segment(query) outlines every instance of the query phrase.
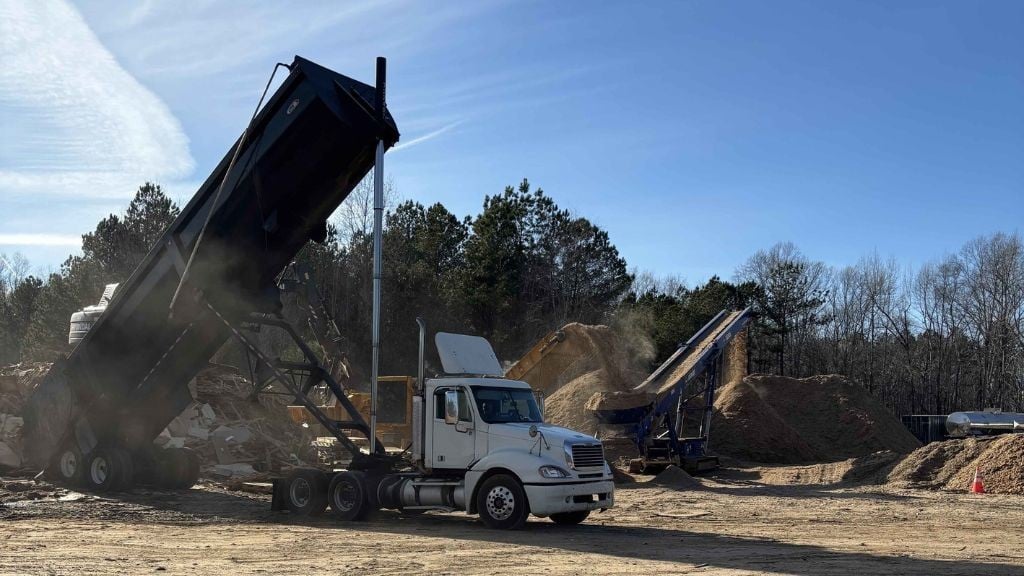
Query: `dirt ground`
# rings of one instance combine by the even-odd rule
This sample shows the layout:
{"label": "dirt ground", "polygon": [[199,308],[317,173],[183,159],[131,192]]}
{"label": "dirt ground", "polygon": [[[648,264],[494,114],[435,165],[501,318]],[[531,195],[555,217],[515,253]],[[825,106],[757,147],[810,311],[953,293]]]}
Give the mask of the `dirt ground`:
{"label": "dirt ground", "polygon": [[415,518],[385,511],[365,523],[343,524],[330,518],[300,519],[269,511],[269,496],[225,491],[209,484],[185,491],[148,491],[139,489],[116,498],[103,498],[7,479],[0,501],[0,574],[299,574],[345,572],[384,574],[429,573],[446,574],[651,574],[896,574],[949,575],[1024,574],[1024,497],[833,485],[767,485],[763,479],[792,476],[777,468],[770,475],[756,469],[724,470],[695,490],[680,491],[641,482],[619,486],[615,509],[593,515],[580,527],[563,527],[535,518],[520,532],[490,531],[465,514],[426,514]]}

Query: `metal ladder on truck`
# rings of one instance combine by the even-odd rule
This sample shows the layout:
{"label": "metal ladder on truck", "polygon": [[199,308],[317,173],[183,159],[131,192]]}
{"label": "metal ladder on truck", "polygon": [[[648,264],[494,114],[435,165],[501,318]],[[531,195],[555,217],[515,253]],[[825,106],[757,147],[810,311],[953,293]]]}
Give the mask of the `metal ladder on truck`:
{"label": "metal ladder on truck", "polygon": [[603,423],[631,426],[640,457],[630,462],[631,470],[637,472],[656,472],[673,463],[692,473],[715,469],[719,466],[718,457],[708,454],[708,445],[715,395],[722,371],[722,363],[725,350],[730,341],[745,328],[752,317],[751,308],[738,311],[722,310],[684,344],[633,391],[648,393],[654,400],[646,405],[628,409],[594,410],[595,416]]}

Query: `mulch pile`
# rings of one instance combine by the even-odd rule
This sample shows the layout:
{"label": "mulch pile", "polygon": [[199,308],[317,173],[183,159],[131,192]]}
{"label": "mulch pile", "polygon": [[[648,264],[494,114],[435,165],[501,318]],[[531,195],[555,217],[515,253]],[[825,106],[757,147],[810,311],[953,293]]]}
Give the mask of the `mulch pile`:
{"label": "mulch pile", "polygon": [[829,462],[858,457],[881,451],[910,453],[921,445],[899,421],[861,387],[843,376],[827,375],[799,379],[764,375],[752,375],[724,386],[716,398],[710,445],[713,452],[748,461],[770,463],[786,463]]}
{"label": "mulch pile", "polygon": [[930,443],[913,452],[901,461],[888,476],[888,483],[893,486],[961,491],[966,491],[970,488],[976,468],[982,473],[985,488],[987,492],[1010,494],[1024,494],[1024,434],[1006,434],[992,437],[957,439]]}

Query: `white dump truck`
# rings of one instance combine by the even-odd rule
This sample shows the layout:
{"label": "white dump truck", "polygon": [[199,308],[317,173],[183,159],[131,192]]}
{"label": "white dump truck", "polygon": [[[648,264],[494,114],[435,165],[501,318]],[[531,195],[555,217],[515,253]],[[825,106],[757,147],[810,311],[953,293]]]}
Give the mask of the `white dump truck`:
{"label": "white dump truck", "polygon": [[438,332],[435,339],[445,376],[423,380],[422,376],[423,330],[421,325],[421,386],[413,401],[413,442],[406,455],[408,471],[375,473],[371,470],[324,472],[305,468],[275,483],[275,506],[304,514],[322,513],[328,505],[334,514],[345,520],[358,520],[377,507],[406,511],[441,510],[478,514],[487,527],[513,529],[523,527],[529,515],[548,517],[558,524],[579,524],[594,510],[613,507],[614,491],[611,470],[605,459],[602,444],[595,437],[543,422],[541,406],[527,382],[503,379],[501,367],[488,341],[479,337]]}

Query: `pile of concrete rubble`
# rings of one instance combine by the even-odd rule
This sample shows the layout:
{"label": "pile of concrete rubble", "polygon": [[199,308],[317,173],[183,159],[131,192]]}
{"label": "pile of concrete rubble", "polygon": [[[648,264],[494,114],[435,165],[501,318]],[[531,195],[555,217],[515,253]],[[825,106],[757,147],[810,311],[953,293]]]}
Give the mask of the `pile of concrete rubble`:
{"label": "pile of concrete rubble", "polygon": [[287,397],[254,393],[253,384],[230,366],[211,364],[190,383],[196,401],[167,426],[155,442],[165,447],[187,447],[198,452],[202,466],[202,476],[208,478],[250,478],[280,471],[293,466],[307,466],[316,460],[316,455],[310,444],[313,434],[289,418],[286,406]]}
{"label": "pile of concrete rubble", "polygon": [[[154,443],[163,447],[187,447],[197,452],[200,458],[202,478],[226,481],[249,480],[280,472],[294,466],[306,466],[318,458],[311,445],[312,435],[309,430],[291,420],[286,407],[288,397],[255,392],[253,385],[233,367],[211,364],[188,384],[195,401],[167,426]],[[20,469],[23,464],[21,432],[23,421],[20,415],[25,401],[50,368],[49,363],[24,363],[0,368],[0,470]]]}
{"label": "pile of concrete rubble", "polygon": [[42,379],[49,369],[49,363],[26,362],[0,368],[0,469],[19,469],[23,464],[21,433],[23,420],[20,416],[23,405],[35,387]]}

